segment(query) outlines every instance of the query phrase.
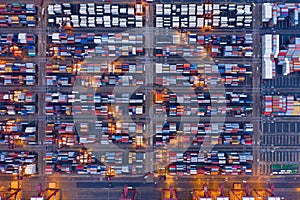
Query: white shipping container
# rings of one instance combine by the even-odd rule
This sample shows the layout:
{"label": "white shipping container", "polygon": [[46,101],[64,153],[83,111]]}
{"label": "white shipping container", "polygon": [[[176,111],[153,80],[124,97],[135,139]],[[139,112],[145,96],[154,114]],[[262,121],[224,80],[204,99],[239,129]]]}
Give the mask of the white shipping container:
{"label": "white shipping container", "polygon": [[136,4],[135,6],[136,10],[136,14],[143,14],[143,9],[142,4]]}
{"label": "white shipping container", "polygon": [[140,28],[143,27],[143,23],[141,22],[136,22],[136,27]]}
{"label": "white shipping container", "polygon": [[203,14],[204,9],[203,11],[203,5],[201,4],[199,5],[197,5],[197,15],[203,15],[204,13]]}
{"label": "white shipping container", "polygon": [[126,14],[131,15],[135,15],[134,8],[128,8],[128,13]]}
{"label": "white shipping container", "polygon": [[156,63],[156,73],[162,73],[162,63]]}
{"label": "white shipping container", "polygon": [[204,18],[198,18],[197,21],[197,27],[202,28],[204,25]]}
{"label": "white shipping container", "polygon": [[179,24],[180,26],[179,22],[174,22],[173,20],[172,25],[172,27],[175,28],[179,28]]}

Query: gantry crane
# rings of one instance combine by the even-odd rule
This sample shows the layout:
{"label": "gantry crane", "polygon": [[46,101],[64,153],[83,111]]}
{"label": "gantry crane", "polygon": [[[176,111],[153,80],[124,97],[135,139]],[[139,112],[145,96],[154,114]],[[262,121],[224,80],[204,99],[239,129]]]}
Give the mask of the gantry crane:
{"label": "gantry crane", "polygon": [[224,186],[222,183],[220,184],[219,185],[219,191],[218,189],[219,193],[219,196],[216,197],[212,195],[214,197],[211,199],[222,200],[229,200],[229,197],[225,195]]}
{"label": "gantry crane", "polygon": [[233,189],[230,190],[231,194],[230,192],[231,196],[230,194],[230,199],[235,200],[242,200],[242,196],[244,195],[244,191],[241,186],[241,183],[233,183]]}
{"label": "gantry crane", "polygon": [[253,193],[255,197],[255,198],[259,199],[263,199],[264,200],[270,198],[268,197],[273,197],[277,198],[275,197],[274,188],[275,190],[274,184],[271,184],[269,185],[270,189],[253,189]]}
{"label": "gantry crane", "polygon": [[[212,23],[213,17],[213,8],[212,10],[213,4],[213,0],[206,0],[205,3],[205,11],[204,16],[205,20],[210,20],[210,23]],[[205,23],[204,27],[204,31],[207,31],[211,30],[212,26],[211,28],[211,25]]]}
{"label": "gantry crane", "polygon": [[177,197],[177,192],[171,185],[169,189],[163,189],[162,192],[162,200],[178,200]]}
{"label": "gantry crane", "polygon": [[13,199],[17,199],[17,196],[20,191],[21,193],[21,188],[15,189],[10,188],[8,189],[4,192],[2,193],[0,197],[1,197],[0,199],[7,200]]}
{"label": "gantry crane", "polygon": [[239,183],[234,183],[234,189],[231,190],[232,194],[231,199],[235,200],[254,199],[253,195],[252,197],[251,195],[250,188],[248,183],[245,183],[245,188],[243,189],[241,188],[241,184]]}
{"label": "gantry crane", "polygon": [[[118,200],[136,200],[136,190],[131,188],[127,188],[129,187],[126,185],[125,185],[122,192],[122,197]],[[129,195],[130,190],[132,193],[132,195]],[[131,196],[133,197],[130,197]]]}
{"label": "gantry crane", "polygon": [[56,195],[59,191],[59,189],[54,189],[48,188],[43,192],[47,192],[50,194],[46,196],[48,197],[45,197],[45,200],[50,200],[53,196],[54,200],[56,199]]}
{"label": "gantry crane", "polygon": [[18,181],[13,181],[9,184],[9,188],[5,191],[1,193],[0,194],[0,199],[4,200],[17,199],[17,197],[19,193],[20,191],[21,193],[21,188]]}
{"label": "gantry crane", "polygon": [[40,182],[37,186],[37,193],[38,193],[37,197],[44,197],[45,200],[51,200],[53,198],[55,200],[56,200],[57,196],[57,194],[59,191],[59,189],[57,188],[47,188],[44,190],[42,189],[42,185]]}
{"label": "gantry crane", "polygon": [[220,194],[221,197],[224,197],[225,195],[224,189],[224,185],[223,184],[219,184]]}
{"label": "gantry crane", "polygon": [[207,184],[205,184],[203,185],[204,195],[205,199],[206,198],[211,196],[208,190],[208,188]]}
{"label": "gantry crane", "polygon": [[223,191],[219,192],[221,190],[215,189],[208,189],[208,188],[207,184],[204,184],[203,187],[203,189],[194,189],[193,192],[193,199],[196,200],[202,199],[205,200],[215,200],[220,197],[218,197],[219,193],[224,193]]}

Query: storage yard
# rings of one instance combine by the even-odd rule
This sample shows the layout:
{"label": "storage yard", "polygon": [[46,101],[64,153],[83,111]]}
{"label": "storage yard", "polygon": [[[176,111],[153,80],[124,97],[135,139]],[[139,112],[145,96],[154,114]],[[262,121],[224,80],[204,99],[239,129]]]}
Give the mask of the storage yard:
{"label": "storage yard", "polygon": [[48,16],[49,14],[48,23],[49,26],[60,26],[58,27],[66,26],[72,28],[83,28],[90,27],[88,28],[102,27],[106,28],[117,27],[125,28],[130,27],[135,27],[139,28],[143,27],[144,21],[143,15],[144,11],[142,4],[131,5],[125,4],[114,5],[108,4],[96,4],[92,3],[86,4],[73,4],[65,3],[63,4],[50,4],[47,9],[48,9]]}
{"label": "storage yard", "polygon": [[[299,78],[300,35],[296,31],[300,30],[298,20],[300,4],[296,3],[222,2],[172,2],[162,1],[108,2],[82,2],[70,3],[61,1],[45,0],[31,2],[22,0],[22,3],[0,3],[0,173],[3,178],[0,182],[0,198],[11,199],[21,194],[25,199],[81,199],[141,199],[236,199],[271,200],[283,195],[287,199],[299,199],[299,158],[299,126],[300,101],[296,86],[300,85]],[[15,179],[21,186],[2,192],[2,184]],[[133,197],[127,198],[128,190],[133,191]],[[124,187],[122,195],[120,187]]]}
{"label": "storage yard", "polygon": [[[299,78],[299,35],[285,32],[281,33],[279,31],[262,35],[262,54],[263,58],[262,67],[262,87],[263,91],[262,100],[262,111],[265,123],[262,128],[264,132],[261,136],[262,147],[260,159],[262,163],[261,173],[267,172],[273,175],[284,174],[293,174],[298,173],[298,160],[299,153],[298,149],[294,149],[293,146],[299,144],[298,136],[296,131],[299,112],[299,105],[297,90],[293,85],[297,86],[297,81]],[[296,3],[281,3],[279,4],[267,3],[262,4],[262,21],[264,27],[270,27],[278,29],[287,29],[298,27],[298,10],[299,5]],[[273,145],[273,150],[267,150],[267,144]],[[269,129],[274,126],[274,130]],[[287,152],[286,146],[289,150]]]}
{"label": "storage yard", "polygon": [[155,25],[160,28],[164,27],[171,28],[210,28],[239,28],[243,27],[250,28],[252,27],[252,10],[251,5],[222,4],[184,4],[180,5],[172,4],[156,4],[155,11],[156,16],[155,19]]}
{"label": "storage yard", "polygon": [[283,24],[285,24],[292,27],[299,26],[299,4],[295,3],[285,3],[287,4],[281,3],[277,4],[271,3],[264,3],[262,6],[262,21],[266,26],[273,27],[281,27],[282,29]]}
{"label": "storage yard", "polygon": [[23,4],[16,2],[17,3],[7,4],[1,4],[0,9],[0,26],[9,28],[10,27],[34,27],[36,26],[37,18],[37,7],[33,4]]}
{"label": "storage yard", "polygon": [[[175,144],[183,146],[180,147],[189,148],[191,143],[193,147],[198,147],[204,145],[252,145],[253,124],[249,123],[225,123],[224,125],[220,124],[200,123],[183,123],[181,128],[178,123],[174,122],[170,122],[163,125],[156,125],[156,130],[155,147],[163,146],[169,144],[174,144],[174,146],[168,145],[172,148],[178,148]],[[178,136],[179,134],[183,134],[182,136]],[[177,139],[178,143],[174,143]]]}

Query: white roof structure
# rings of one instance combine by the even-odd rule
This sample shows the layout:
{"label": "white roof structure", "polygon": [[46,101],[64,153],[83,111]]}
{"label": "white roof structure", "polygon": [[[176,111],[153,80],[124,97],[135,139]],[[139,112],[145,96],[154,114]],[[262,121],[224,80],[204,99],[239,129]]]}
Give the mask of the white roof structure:
{"label": "white roof structure", "polygon": [[281,197],[268,197],[268,199],[266,200],[281,200]]}
{"label": "white roof structure", "polygon": [[242,200],[254,200],[254,197],[242,197]]}
{"label": "white roof structure", "polygon": [[275,72],[275,63],[273,63],[274,61],[273,62],[271,58],[272,52],[272,34],[267,34],[263,36],[262,37],[262,54],[263,58],[262,65],[262,78],[265,79],[272,79],[273,77],[273,69]]}
{"label": "white roof structure", "polygon": [[262,6],[262,22],[268,22],[271,18],[272,20],[272,5],[269,3],[264,3]]}
{"label": "white roof structure", "polygon": [[283,68],[282,69],[283,75],[287,75],[290,74],[290,62],[288,58],[283,59],[285,60],[284,65],[283,63]]}
{"label": "white roof structure", "polygon": [[217,197],[217,199],[215,200],[229,200],[229,197]]}
{"label": "white roof structure", "polygon": [[273,37],[272,40],[272,49],[274,56],[274,58],[277,58],[279,53],[279,35],[278,34],[271,36]]}

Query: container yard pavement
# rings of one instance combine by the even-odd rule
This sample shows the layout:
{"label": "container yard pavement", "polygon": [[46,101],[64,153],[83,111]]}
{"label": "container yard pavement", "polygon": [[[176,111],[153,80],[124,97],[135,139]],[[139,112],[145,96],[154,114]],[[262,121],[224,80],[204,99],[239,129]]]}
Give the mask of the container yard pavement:
{"label": "container yard pavement", "polygon": [[[37,103],[38,112],[32,115],[24,116],[9,116],[10,119],[14,119],[28,121],[37,121],[38,125],[37,146],[17,147],[13,151],[30,151],[37,152],[38,156],[38,175],[30,177],[25,177],[20,183],[24,189],[23,193],[23,197],[27,199],[31,196],[37,194],[36,188],[38,183],[42,183],[43,187],[46,188],[48,182],[57,182],[58,186],[61,190],[61,195],[62,199],[118,199],[121,195],[121,190],[125,183],[137,189],[137,199],[148,199],[151,195],[153,200],[161,198],[161,190],[172,186],[178,189],[179,199],[191,199],[190,192],[192,188],[201,188],[203,183],[208,183],[210,187],[217,187],[219,183],[225,183],[225,189],[231,188],[233,183],[240,181],[247,180],[251,188],[265,188],[269,182],[275,183],[277,194],[284,196],[288,199],[300,199],[299,192],[295,192],[295,187],[299,187],[300,181],[297,180],[287,186],[283,182],[287,181],[285,176],[279,176],[274,178],[263,175],[259,176],[262,171],[261,163],[269,167],[269,163],[260,162],[261,155],[261,146],[260,142],[263,132],[260,127],[263,120],[269,120],[260,117],[262,101],[261,96],[261,48],[259,44],[261,43],[261,34],[272,33],[272,29],[261,29],[261,16],[259,3],[253,9],[253,20],[251,29],[244,28],[238,29],[234,29],[234,34],[239,34],[252,33],[254,43],[253,48],[253,57],[225,58],[223,57],[217,58],[219,63],[231,63],[236,60],[243,64],[252,64],[252,80],[246,80],[246,85],[240,85],[232,90],[237,93],[246,93],[251,95],[253,100],[252,113],[242,118],[237,118],[232,116],[226,117],[226,121],[233,122],[249,122],[253,124],[253,142],[251,146],[242,146],[215,147],[220,151],[228,151],[232,148],[239,148],[243,151],[253,151],[253,157],[252,170],[253,176],[242,175],[238,176],[230,176],[227,182],[225,177],[209,176],[189,177],[175,176],[167,176],[167,180],[160,182],[155,179],[148,182],[144,183],[143,175],[139,176],[125,177],[120,176],[111,178],[112,188],[109,188],[109,182],[101,180],[100,175],[85,175],[81,176],[74,174],[62,175],[58,174],[50,175],[46,175],[44,170],[46,166],[45,157],[48,150],[43,143],[45,141],[47,122],[52,121],[70,121],[71,117],[64,116],[58,117],[57,116],[49,117],[46,113],[45,109],[48,104],[55,103],[52,98],[46,103],[46,94],[55,91],[71,93],[73,89],[66,87],[53,88],[48,86],[46,80],[46,64],[49,60],[47,49],[49,44],[46,43],[49,32],[57,32],[62,31],[57,28],[49,28],[47,25],[47,15],[39,19],[37,28],[32,29],[22,28],[0,29],[0,34],[9,33],[32,33],[36,35],[38,39],[37,46],[37,57],[26,58],[25,61],[36,63],[38,67],[37,74],[37,84],[31,87],[23,86],[9,86],[9,90],[25,90],[38,94]],[[145,56],[141,56],[136,59],[129,58],[128,61],[133,62],[139,59],[145,66],[145,92],[147,97],[144,105],[148,108],[145,114],[154,113],[152,90],[156,76],[155,71],[155,62],[164,61],[164,58],[155,57],[153,47],[155,40],[152,28],[153,28],[156,22],[154,18],[155,12],[154,8],[155,4],[146,4],[145,11]],[[150,129],[149,139],[155,134],[154,129],[156,123],[165,121],[166,116],[158,116],[152,120],[148,119],[149,116],[142,116],[145,120],[139,118],[135,121],[149,123]],[[112,28],[108,30],[100,27],[91,30],[88,28],[77,29],[69,33],[82,33],[99,32],[103,33],[123,31],[121,28]],[[218,29],[205,32],[205,34],[229,34],[233,31],[230,29]],[[154,171],[152,164],[155,156],[148,154],[145,163],[149,164],[144,171]],[[199,117],[196,116],[192,117],[184,116],[180,121],[184,123],[194,121],[199,122]],[[47,5],[53,3],[64,3],[64,1],[50,0],[44,0],[42,7],[47,11]],[[83,122],[89,122],[91,118],[88,116],[76,116],[77,119]],[[297,118],[290,118],[284,117],[280,120],[291,122],[298,122]],[[275,31],[279,34],[288,34],[291,30],[279,29]],[[202,116],[200,121],[205,122],[210,121],[210,116]],[[171,121],[178,121],[177,117],[168,116],[167,119]],[[10,181],[12,177],[3,176],[3,181]],[[112,88],[106,88],[99,90],[102,92],[109,92]],[[177,62],[178,59],[170,57],[167,61]],[[153,140],[149,141],[150,152],[153,146]],[[285,150],[295,150],[287,144]],[[1,151],[7,151],[7,147],[0,146]],[[1,86],[0,91],[5,93],[7,89]],[[6,120],[8,116],[0,116],[0,120]],[[125,121],[132,118],[129,116],[124,116]],[[24,0],[20,2],[32,3],[32,1]],[[53,146],[52,152],[57,151],[56,146]],[[72,148],[67,148],[59,150],[72,150]],[[187,31],[195,31],[195,29],[187,29]],[[126,86],[122,92],[126,93]],[[158,31],[157,36],[163,32]],[[222,118],[216,119],[222,121]]]}

